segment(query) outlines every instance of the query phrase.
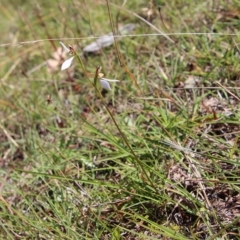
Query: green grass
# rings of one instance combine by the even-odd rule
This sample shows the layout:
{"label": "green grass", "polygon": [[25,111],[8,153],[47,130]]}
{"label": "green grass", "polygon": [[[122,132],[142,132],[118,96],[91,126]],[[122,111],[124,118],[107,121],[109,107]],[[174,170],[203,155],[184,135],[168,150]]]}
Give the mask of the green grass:
{"label": "green grass", "polygon": [[[121,1],[110,2],[110,15],[105,1],[42,1],[25,2],[3,1],[0,5],[0,26],[2,30],[0,45],[0,178],[0,239],[211,239],[239,239],[240,208],[239,151],[240,126],[239,122],[240,48],[239,43],[240,1],[152,1],[152,5],[146,1],[129,1],[123,6]],[[94,40],[91,36],[100,36],[116,30],[116,24],[135,23],[136,27],[131,36],[124,36],[117,44],[103,49],[96,54],[83,55],[82,49]],[[68,55],[59,60],[52,57],[60,46],[59,41],[72,45],[84,64],[85,73],[76,57],[68,70],[60,71],[61,65]],[[98,83],[99,93],[92,85],[97,66],[101,66],[106,78],[122,80],[112,85],[112,91],[104,91]],[[53,68],[49,70],[46,63],[50,59],[55,60]],[[167,33],[169,38],[159,35],[159,31]],[[110,25],[111,14],[114,29]],[[161,6],[161,17],[157,9]]]}

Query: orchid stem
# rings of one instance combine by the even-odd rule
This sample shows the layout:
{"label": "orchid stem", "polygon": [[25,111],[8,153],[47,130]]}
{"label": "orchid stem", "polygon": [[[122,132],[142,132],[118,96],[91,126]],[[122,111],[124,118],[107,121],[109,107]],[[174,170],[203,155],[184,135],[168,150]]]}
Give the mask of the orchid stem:
{"label": "orchid stem", "polygon": [[[110,110],[105,102],[103,97],[97,86],[97,80],[99,77],[99,75],[101,68],[100,66],[96,68],[95,77],[94,75],[94,79],[93,83],[87,75],[87,72],[85,67],[80,57],[76,52],[75,54],[76,56],[86,77],[94,88],[97,94],[101,100],[109,115],[117,129],[121,136],[124,142],[129,149],[132,155],[136,161],[138,165],[141,169],[146,178],[157,193],[157,190],[155,186],[148,175],[147,174],[146,170],[145,170],[141,161],[135,153],[131,146],[130,145],[125,135],[121,130],[118,124],[115,119]],[[137,167],[136,163],[135,166]],[[145,180],[143,179],[142,179],[143,181]]]}

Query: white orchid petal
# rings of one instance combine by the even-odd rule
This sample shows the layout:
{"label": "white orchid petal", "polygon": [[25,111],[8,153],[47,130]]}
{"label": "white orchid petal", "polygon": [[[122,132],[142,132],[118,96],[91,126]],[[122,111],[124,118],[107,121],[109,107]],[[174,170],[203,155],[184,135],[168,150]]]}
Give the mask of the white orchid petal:
{"label": "white orchid petal", "polygon": [[72,62],[74,58],[74,56],[70,58],[63,62],[62,67],[61,65],[61,70],[64,70],[70,67]]}
{"label": "white orchid petal", "polygon": [[107,83],[109,82],[103,79],[101,79],[100,82],[103,88],[108,89],[106,90],[111,90],[110,85],[111,84]]}
{"label": "white orchid petal", "polygon": [[111,79],[102,78],[101,77],[100,82],[103,88],[108,89],[106,90],[111,90],[111,88],[109,82],[119,82],[119,80]]}
{"label": "white orchid petal", "polygon": [[66,46],[64,43],[60,42],[59,42],[62,46],[66,52],[70,52],[70,49],[67,47]]}
{"label": "white orchid petal", "polygon": [[108,82],[121,82],[119,80],[111,79],[102,78],[100,79]]}

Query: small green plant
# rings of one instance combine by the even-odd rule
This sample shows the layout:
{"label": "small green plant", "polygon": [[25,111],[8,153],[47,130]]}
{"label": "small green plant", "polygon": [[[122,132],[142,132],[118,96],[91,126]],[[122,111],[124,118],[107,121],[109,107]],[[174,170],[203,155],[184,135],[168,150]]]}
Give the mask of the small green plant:
{"label": "small green plant", "polygon": [[[101,67],[97,67],[95,74],[95,76],[93,82],[87,77],[91,84],[94,88],[96,93],[100,98],[108,113],[117,129],[121,136],[123,141],[129,149],[135,162],[135,164],[136,168],[140,170],[144,176],[145,177],[141,177],[144,182],[148,181],[155,190],[157,191],[157,189],[154,184],[149,177],[144,165],[141,161],[137,156],[129,143],[128,139],[122,131],[116,120],[105,102],[103,97],[97,86],[97,80],[100,79],[100,84],[101,82],[102,87],[108,90],[111,90],[109,82],[119,82],[119,80],[114,80],[103,78],[103,74],[101,72]],[[71,45],[68,49],[61,41],[60,43],[64,49],[66,51],[72,55],[74,55],[72,57],[64,61],[62,65],[61,70],[64,70],[70,67],[73,60],[75,56],[76,56],[83,71],[86,73],[86,69],[82,62],[81,58],[80,57]],[[141,174],[138,176],[142,176]]]}

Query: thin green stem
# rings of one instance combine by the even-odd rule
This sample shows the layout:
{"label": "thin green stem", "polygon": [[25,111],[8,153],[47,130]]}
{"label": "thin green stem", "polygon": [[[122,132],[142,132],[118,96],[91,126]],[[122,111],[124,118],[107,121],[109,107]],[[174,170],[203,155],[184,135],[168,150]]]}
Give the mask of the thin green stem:
{"label": "thin green stem", "polygon": [[91,84],[94,88],[97,94],[101,100],[108,113],[114,124],[121,136],[124,142],[129,149],[134,159],[136,160],[137,164],[137,165],[135,164],[136,168],[138,166],[140,166],[141,169],[146,178],[157,193],[157,190],[155,186],[148,175],[141,161],[135,153],[128,141],[126,136],[125,135],[121,130],[118,124],[115,119],[110,110],[105,102],[103,97],[97,86],[97,83],[98,75],[100,71],[100,67],[97,67],[96,72],[94,78],[94,82],[92,82],[86,73],[86,69],[81,59],[77,53],[75,53],[76,56],[78,60],[85,75]]}

